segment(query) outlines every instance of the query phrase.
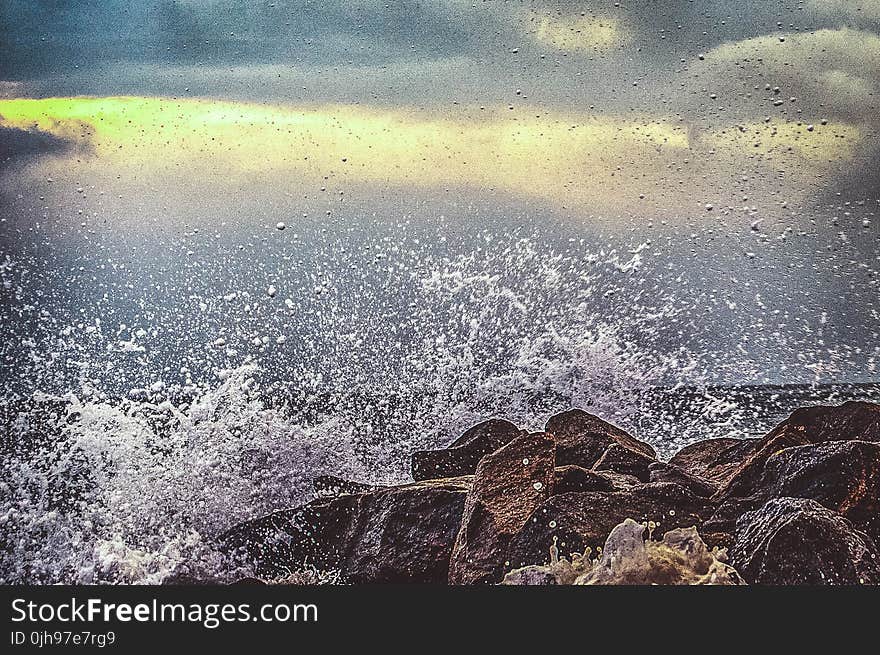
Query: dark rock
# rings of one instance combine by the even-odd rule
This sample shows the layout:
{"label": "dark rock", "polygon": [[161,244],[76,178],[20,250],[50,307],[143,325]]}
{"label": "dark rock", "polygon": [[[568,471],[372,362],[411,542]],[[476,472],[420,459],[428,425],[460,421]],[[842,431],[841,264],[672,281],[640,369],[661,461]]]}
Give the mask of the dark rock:
{"label": "dark rock", "polygon": [[614,491],[614,485],[610,478],[602,474],[572,465],[555,468],[554,474],[554,482],[552,490],[553,494],[590,491]]}
{"label": "dark rock", "polygon": [[762,477],[767,460],[772,456],[787,448],[803,445],[807,443],[802,433],[794,431],[790,432],[784,432],[763,438],[756,444],[754,449],[734,470],[725,485],[721,486],[714,496],[718,499],[734,496],[744,497],[751,493]]}
{"label": "dark rock", "polygon": [[813,499],[828,508],[840,513],[876,539],[880,539],[880,444],[857,441],[831,442],[818,445],[786,449],[768,460],[761,486],[761,494],[773,497],[787,496]]}
{"label": "dark rock", "polygon": [[351,494],[362,493],[382,488],[378,486],[346,480],[336,476],[327,475],[323,476],[319,476],[313,479],[313,488],[317,496],[322,497],[333,497],[345,494]]}
{"label": "dark rock", "polygon": [[177,566],[173,572],[166,576],[161,581],[161,585],[166,586],[211,586],[224,584],[224,582],[216,577],[202,570],[196,571],[189,571],[189,563],[182,563]]}
{"label": "dark rock", "polygon": [[592,468],[596,471],[608,470],[633,476],[643,482],[649,482],[649,466],[657,460],[617,443],[612,443],[605,451]]}
{"label": "dark rock", "polygon": [[764,465],[768,458],[783,449],[789,447],[838,441],[851,441],[880,442],[880,405],[863,402],[848,402],[838,406],[817,406],[797,409],[790,416],[759,441],[718,492],[718,498],[733,496],[743,497],[749,495],[763,474]]}
{"label": "dark rock", "polygon": [[506,420],[490,419],[472,427],[452,443],[448,448],[439,450],[415,451],[412,456],[411,473],[416,481],[474,474],[481,457],[491,453],[524,433],[515,425]]}
{"label": "dark rock", "polygon": [[642,486],[646,484],[634,476],[607,470],[600,471],[593,471],[598,475],[608,480],[612,486],[612,491],[623,491]]}
{"label": "dark rock", "polygon": [[[733,534],[726,532],[711,532],[705,531],[701,535],[702,539],[709,548],[723,548],[729,551],[734,543],[734,538]],[[707,524],[704,522],[704,531]]]}
{"label": "dark rock", "polygon": [[813,499],[834,512],[839,512],[874,539],[880,539],[880,444],[857,441],[836,441],[821,444],[786,448],[767,458],[760,481],[749,487],[749,494],[741,497],[730,492],[723,498],[710,522],[710,527],[729,531],[743,513],[757,509],[772,498],[793,497]]}
{"label": "dark rock", "polygon": [[771,500],[759,510],[744,514],[737,524],[735,544],[730,553],[731,563],[750,584],[795,585],[880,584],[880,553],[869,536],[855,529],[847,519],[812,500],[786,497]]}
{"label": "dark rock", "polygon": [[531,515],[525,525],[513,539],[508,549],[508,570],[529,565],[544,564],[549,560],[549,550],[555,535],[560,555],[571,558],[572,553],[582,553],[587,546],[594,548],[602,545],[613,528],[628,518],[640,521],[653,521],[658,524],[655,535],[659,536],[672,528],[698,526],[712,513],[712,507],[705,498],[700,498],[679,485],[668,483],[643,484],[627,491],[569,493],[553,496],[540,505]]}
{"label": "dark rock", "polygon": [[471,490],[468,495],[460,530],[456,538],[449,569],[449,583],[454,584],[498,583],[503,576],[506,549],[510,539],[522,528],[532,511],[549,496],[554,479],[555,444],[552,438],[543,433],[520,436],[481,460],[475,474]]}
{"label": "dark rock", "polygon": [[807,442],[816,444],[830,441],[855,440],[879,443],[880,439],[880,404],[851,401],[838,406],[819,406],[800,408],[794,411],[791,416],[774,429],[768,436],[791,430],[802,432]]}
{"label": "dark rock", "polygon": [[253,567],[255,574],[265,578],[277,577],[304,567],[339,572],[341,580],[356,583],[379,583],[402,582],[441,583],[447,580],[450,554],[460,523],[469,484],[467,479],[454,478],[387,488],[360,494],[348,494],[330,499],[319,499],[297,509],[280,511],[235,527],[220,537],[219,546],[236,562]]}
{"label": "dark rock", "polygon": [[754,451],[758,439],[716,438],[704,440],[687,446],[681,450],[669,460],[669,464],[673,465],[690,474],[704,478],[720,486],[726,484],[742,461]]}
{"label": "dark rock", "polygon": [[649,482],[669,482],[678,484],[686,488],[695,494],[702,497],[711,497],[717,490],[717,486],[710,481],[697,475],[689,473],[674,465],[662,462],[652,462],[649,467]]}
{"label": "dark rock", "polygon": [[615,443],[652,459],[656,459],[656,453],[651,446],[634,438],[623,430],[597,417],[579,409],[572,409],[549,418],[544,430],[553,436],[557,445],[557,466],[576,465],[589,469],[593,467],[610,445]]}

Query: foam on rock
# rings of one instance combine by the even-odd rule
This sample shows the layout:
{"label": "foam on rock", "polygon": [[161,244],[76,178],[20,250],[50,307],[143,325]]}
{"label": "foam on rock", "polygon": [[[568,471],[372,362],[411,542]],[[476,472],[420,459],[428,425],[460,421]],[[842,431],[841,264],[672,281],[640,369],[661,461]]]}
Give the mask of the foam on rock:
{"label": "foam on rock", "polygon": [[[726,563],[726,552],[722,549],[709,550],[694,527],[673,529],[665,534],[661,542],[650,539],[654,527],[652,523],[645,525],[628,518],[613,529],[595,559],[591,559],[589,547],[583,554],[574,554],[570,560],[555,553],[552,546],[550,565],[525,567],[509,572],[501,584],[514,585],[705,585],[736,585],[745,584],[738,572]],[[647,527],[648,539],[644,539]]]}

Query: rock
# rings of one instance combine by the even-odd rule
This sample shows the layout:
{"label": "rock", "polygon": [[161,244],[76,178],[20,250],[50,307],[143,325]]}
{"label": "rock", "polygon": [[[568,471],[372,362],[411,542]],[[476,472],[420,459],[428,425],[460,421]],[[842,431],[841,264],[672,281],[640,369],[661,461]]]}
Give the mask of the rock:
{"label": "rock", "polygon": [[548,421],[544,430],[556,440],[557,466],[576,465],[589,469],[593,467],[610,445],[615,443],[652,459],[656,459],[656,453],[651,446],[634,438],[623,430],[597,417],[579,409],[573,409],[551,417]]}
{"label": "rock", "polygon": [[628,518],[613,528],[598,559],[591,559],[589,550],[583,554],[573,553],[571,561],[551,550],[551,563],[542,566],[534,565],[513,570],[504,577],[503,585],[557,585],[576,584],[580,585],[715,584],[743,584],[742,579],[736,571],[725,563],[726,553],[722,551],[709,551],[694,528],[680,528],[668,531],[661,542],[644,539],[645,526]]}
{"label": "rock", "polygon": [[377,486],[346,480],[336,476],[327,475],[323,476],[319,476],[313,479],[313,486],[316,496],[321,497],[333,497],[345,494],[351,494],[362,493],[381,488]]}
{"label": "rock", "polygon": [[769,458],[787,448],[803,445],[807,443],[802,433],[796,432],[783,432],[771,437],[766,437],[756,443],[754,451],[746,457],[732,473],[725,485],[721,486],[715,495],[716,500],[734,496],[741,497],[748,496],[754,489],[763,475],[766,463]]}
{"label": "rock", "polygon": [[708,480],[719,486],[725,485],[742,461],[753,452],[758,439],[717,438],[704,440],[690,445],[681,450],[669,460],[669,464],[677,467],[685,472]]}
{"label": "rock", "polygon": [[791,497],[812,499],[829,509],[840,513],[876,540],[880,539],[880,444],[857,441],[836,441],[821,444],[786,448],[767,458],[760,480],[749,487],[748,496],[738,497],[732,492],[722,499],[715,514],[709,523],[711,528],[730,531],[738,518],[748,511],[757,509],[772,498]]}
{"label": "rock", "polygon": [[862,402],[848,402],[838,406],[819,406],[796,409],[790,416],[754,445],[752,452],[744,459],[717,493],[718,498],[734,496],[743,497],[749,495],[763,474],[764,465],[768,458],[783,449],[789,447],[838,441],[851,441],[855,440],[880,443],[880,405]]}
{"label": "rock", "polygon": [[479,463],[465,507],[460,530],[456,538],[449,569],[449,583],[454,584],[494,583],[501,580],[504,570],[506,549],[510,539],[520,531],[530,515],[549,495],[554,479],[555,445],[554,440],[542,432],[518,437],[493,453],[484,457]]}
{"label": "rock", "polygon": [[612,486],[612,491],[623,491],[642,486],[644,483],[634,476],[607,470],[593,472],[604,478],[610,482]]}
{"label": "rock", "polygon": [[790,496],[815,500],[824,506],[841,514],[865,531],[875,539],[880,539],[880,444],[857,441],[833,442],[816,445],[786,449],[768,460],[761,484],[760,495],[772,497]]}
{"label": "rock", "polygon": [[617,443],[612,443],[605,451],[592,468],[597,471],[608,470],[632,476],[643,482],[649,482],[649,466],[657,460],[623,446]]}
{"label": "rock", "polygon": [[853,528],[852,524],[840,515],[809,499],[785,497],[771,500],[758,510],[744,514],[737,524],[735,545],[731,552],[731,561],[749,583],[777,585],[814,584],[824,585],[853,584],[880,584],[880,553],[869,536]]}
{"label": "rock", "polygon": [[589,546],[594,548],[602,544],[613,528],[627,518],[658,523],[657,534],[678,527],[699,526],[705,518],[711,515],[713,508],[705,498],[700,498],[681,486],[669,483],[653,483],[622,491],[569,493],[553,496],[545,501],[533,512],[524,526],[511,541],[507,557],[510,569],[531,565],[544,564],[548,561],[548,549],[556,536],[560,556],[571,559],[573,554],[582,553]]}
{"label": "rock", "polygon": [[725,563],[726,554],[718,551],[710,552],[700,537],[695,527],[679,528],[666,532],[661,542],[645,541],[643,537],[645,527],[631,519],[627,519],[612,530],[605,543],[600,559],[590,571],[577,578],[575,585],[735,585],[744,584],[738,572]]}
{"label": "rock", "polygon": [[472,427],[445,449],[439,450],[415,451],[412,456],[411,472],[415,481],[470,475],[474,473],[481,458],[495,451],[515,438],[524,434],[517,426],[505,420],[497,419],[490,419]]}
{"label": "rock", "polygon": [[450,555],[460,523],[470,481],[461,477],[392,487],[359,494],[347,494],[329,499],[318,499],[300,508],[275,512],[265,517],[236,526],[218,539],[219,546],[236,564],[250,567],[261,578],[276,578],[302,568],[339,572],[340,581],[357,583],[377,583],[400,582],[440,583],[447,581]]}
{"label": "rock", "polygon": [[880,443],[880,405],[874,403],[851,401],[838,406],[819,406],[800,408],[794,411],[791,416],[774,429],[768,436],[774,436],[778,433],[792,430],[804,433],[805,441],[813,444],[843,440],[855,440]]}
{"label": "rock", "polygon": [[662,462],[652,462],[649,467],[649,482],[669,482],[678,484],[686,488],[695,494],[702,497],[711,497],[717,490],[717,486],[709,480],[687,472],[680,468],[674,465]]}
{"label": "rock", "polygon": [[555,468],[552,494],[588,491],[614,491],[614,484],[610,478],[602,474],[572,465]]}

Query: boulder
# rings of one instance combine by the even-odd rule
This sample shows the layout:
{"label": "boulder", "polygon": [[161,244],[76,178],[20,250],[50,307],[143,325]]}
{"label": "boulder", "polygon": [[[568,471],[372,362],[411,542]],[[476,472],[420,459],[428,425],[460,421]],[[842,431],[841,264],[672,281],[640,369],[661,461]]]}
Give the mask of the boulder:
{"label": "boulder", "polygon": [[338,572],[340,580],[355,583],[439,583],[447,581],[450,555],[460,523],[470,482],[465,477],[418,483],[317,500],[297,509],[279,511],[258,519],[241,524],[224,533],[218,540],[218,548],[229,556],[234,565],[248,567],[260,578],[274,578],[304,568]]}
{"label": "boulder", "polygon": [[855,440],[880,443],[880,404],[866,402],[850,401],[838,406],[818,406],[799,408],[771,432],[769,436],[786,431],[803,432],[806,442],[816,444],[830,441]]}
{"label": "boulder", "polygon": [[652,483],[621,491],[568,493],[552,496],[535,509],[521,530],[511,541],[507,555],[508,569],[547,563],[550,544],[555,543],[560,556],[571,559],[573,555],[583,553],[586,547],[599,547],[614,527],[629,517],[641,522],[654,521],[658,534],[677,527],[699,526],[714,510],[706,499],[698,497],[680,485],[669,483]]}
{"label": "boulder", "polygon": [[552,493],[557,494],[573,492],[594,491],[614,491],[614,484],[608,476],[573,465],[568,465],[555,468]]}
{"label": "boulder", "polygon": [[716,494],[720,498],[734,496],[743,497],[749,495],[763,474],[764,465],[769,457],[782,450],[790,447],[838,441],[860,441],[880,443],[880,405],[863,402],[848,402],[838,406],[817,406],[796,409],[789,417],[756,443],[750,453],[732,473]]}
{"label": "boulder", "polygon": [[672,464],[661,462],[653,462],[648,466],[649,482],[669,482],[681,485],[697,495],[706,498],[711,497],[717,490],[717,486],[709,480],[690,473]]}
{"label": "boulder", "polygon": [[760,496],[779,497],[786,496],[812,499],[824,506],[840,513],[876,539],[880,539],[880,444],[857,441],[827,443],[786,449],[768,460],[759,492]]}
{"label": "boulder", "polygon": [[719,486],[726,484],[742,461],[753,452],[758,439],[717,438],[703,440],[687,446],[674,455],[668,463],[688,473],[708,480]]}
{"label": "boulder", "polygon": [[580,409],[572,409],[549,418],[544,430],[553,436],[556,442],[557,466],[576,465],[590,470],[602,456],[610,445],[617,444],[653,460],[657,455],[651,446],[633,437],[623,430],[603,420]]}
{"label": "boulder", "polygon": [[744,514],[737,523],[735,544],[730,554],[731,562],[749,583],[776,585],[829,585],[880,584],[880,554],[871,538],[853,527],[852,523],[837,513],[810,499],[784,497],[771,500],[758,510]]}
{"label": "boulder", "polygon": [[454,584],[478,584],[499,582],[503,576],[506,550],[510,539],[519,532],[532,512],[549,496],[554,479],[555,444],[552,438],[543,433],[520,436],[481,460],[474,476],[472,488],[468,494],[460,529],[456,537],[449,569],[449,583]]}
{"label": "boulder", "polygon": [[722,498],[715,514],[709,523],[711,529],[731,531],[739,518],[746,512],[758,509],[772,498],[793,497],[812,499],[829,509],[840,513],[876,540],[880,538],[880,444],[857,441],[836,441],[819,444],[786,448],[767,458],[758,481],[748,486],[748,495],[735,495],[735,487]]}
{"label": "boulder", "polygon": [[607,470],[633,476],[643,482],[649,482],[649,466],[657,460],[617,443],[612,443],[604,452],[597,462],[593,465],[593,470],[600,471]]}
{"label": "boulder", "polygon": [[417,481],[467,475],[471,475],[476,471],[478,463],[482,457],[495,451],[515,438],[524,434],[517,426],[505,420],[497,419],[490,419],[470,428],[446,449],[418,451],[413,453],[411,463],[412,477]]}
{"label": "boulder", "polygon": [[795,431],[786,431],[762,439],[756,444],[754,449],[733,471],[726,483],[715,494],[715,499],[721,499],[729,497],[744,497],[751,494],[762,477],[767,460],[772,456],[787,448],[808,444],[802,433]]}
{"label": "boulder", "polygon": [[612,491],[623,491],[642,486],[644,483],[634,476],[607,470],[593,472],[604,478],[610,482],[612,486]]}

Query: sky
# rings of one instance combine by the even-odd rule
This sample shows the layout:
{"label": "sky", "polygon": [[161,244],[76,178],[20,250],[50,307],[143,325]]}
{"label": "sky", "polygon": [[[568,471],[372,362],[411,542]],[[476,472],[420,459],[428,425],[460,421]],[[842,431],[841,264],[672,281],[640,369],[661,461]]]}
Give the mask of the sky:
{"label": "sky", "polygon": [[[665,2],[660,12],[654,2],[255,2],[210,0],[147,2],[0,2],[0,88],[5,128],[32,132],[33,144],[9,136],[6,156],[47,149],[46,135],[105,155],[138,156],[154,161],[170,141],[184,145],[178,165],[189,165],[192,153],[206,152],[238,172],[258,169],[319,175],[351,153],[351,164],[338,172],[353,182],[404,184],[430,189],[447,184],[493,187],[587,210],[680,213],[708,204],[737,205],[745,192],[779,195],[779,202],[817,198],[843,184],[876,190],[876,171],[876,88],[880,78],[880,10],[877,2],[746,2],[733,11],[727,2]],[[77,98],[84,95],[102,99],[20,103],[17,98]],[[764,178],[743,184],[737,173]],[[785,170],[784,184],[772,179]]]}
{"label": "sky", "polygon": [[[483,249],[505,253],[515,233],[573,261],[588,266],[591,257],[639,257],[636,282],[614,280],[639,316],[685,303],[691,316],[663,326],[665,349],[711,350],[710,363],[740,381],[803,379],[821,371],[854,381],[876,378],[880,203],[880,0],[547,2],[367,1],[124,0],[31,2],[0,0],[0,201],[3,256],[31,263],[58,286],[55,301],[71,317],[91,301],[58,275],[79,268],[94,288],[120,288],[103,274],[110,260],[156,285],[199,286],[216,255],[253,284],[270,285],[283,261],[316,258],[318,279],[332,269],[359,265],[343,256],[352,230],[373,241],[410,231],[448,266]],[[29,303],[26,291],[6,299],[8,311],[24,321]],[[573,280],[532,309],[577,295]],[[198,271],[180,263],[175,248],[203,265]],[[225,282],[198,293],[223,297]],[[124,293],[118,292],[113,311],[123,316]],[[283,221],[284,248],[276,240]]]}

